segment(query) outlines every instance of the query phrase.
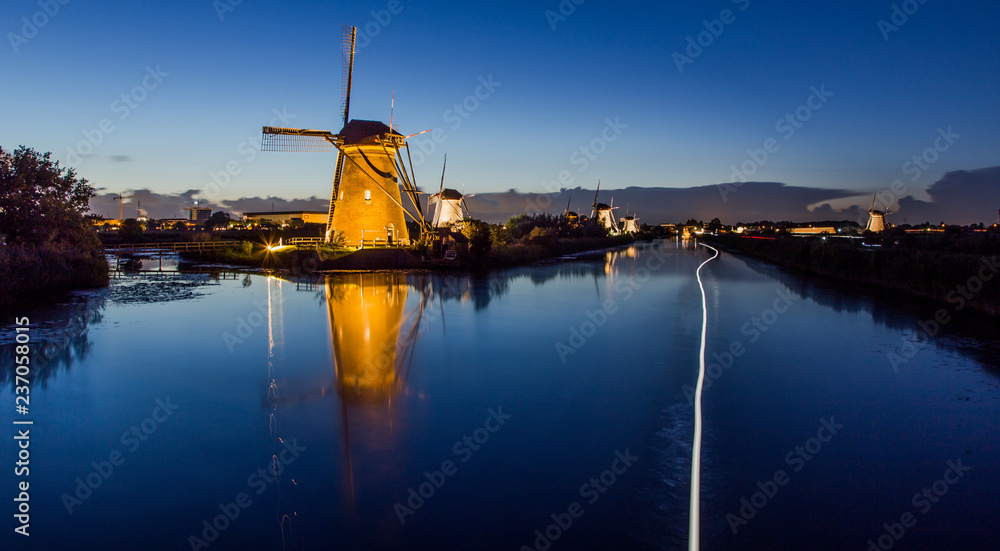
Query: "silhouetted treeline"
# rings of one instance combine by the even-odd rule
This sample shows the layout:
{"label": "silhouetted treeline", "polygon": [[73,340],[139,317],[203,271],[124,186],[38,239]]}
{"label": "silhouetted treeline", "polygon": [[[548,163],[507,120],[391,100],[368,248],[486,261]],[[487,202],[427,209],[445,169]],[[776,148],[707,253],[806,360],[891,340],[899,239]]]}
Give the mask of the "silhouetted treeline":
{"label": "silhouetted treeline", "polygon": [[724,235],[710,238],[726,248],[738,250],[790,269],[851,282],[882,287],[947,303],[950,310],[957,311],[968,308],[994,315],[1000,315],[1000,260],[997,253],[997,237],[983,237],[973,243],[969,241],[948,243],[939,239],[921,248],[919,239],[905,244],[892,238],[861,240],[784,237],[769,239]]}

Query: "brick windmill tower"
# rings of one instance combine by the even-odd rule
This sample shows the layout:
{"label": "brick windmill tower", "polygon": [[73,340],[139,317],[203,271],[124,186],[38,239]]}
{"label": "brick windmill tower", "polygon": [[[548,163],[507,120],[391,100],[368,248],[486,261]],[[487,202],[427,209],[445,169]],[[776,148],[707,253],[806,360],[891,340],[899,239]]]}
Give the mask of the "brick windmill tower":
{"label": "brick windmill tower", "polygon": [[[344,245],[354,247],[376,244],[410,244],[405,217],[409,216],[423,228],[427,227],[417,195],[418,191],[410,175],[413,171],[412,161],[408,174],[402,154],[407,139],[416,135],[404,136],[380,121],[350,120],[349,115],[356,35],[356,27],[345,26],[343,30],[343,65],[344,83],[341,112],[344,126],[337,134],[323,130],[263,127],[262,151],[329,151],[335,148],[338,153],[324,241],[329,242],[342,238]],[[403,207],[402,197],[405,192],[416,211],[415,216]],[[406,160],[411,160],[407,148]]]}

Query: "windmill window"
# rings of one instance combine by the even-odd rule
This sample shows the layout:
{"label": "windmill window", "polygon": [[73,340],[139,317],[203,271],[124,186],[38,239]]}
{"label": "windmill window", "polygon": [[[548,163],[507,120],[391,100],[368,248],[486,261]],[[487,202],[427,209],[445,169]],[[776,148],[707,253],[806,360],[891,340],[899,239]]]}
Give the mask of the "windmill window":
{"label": "windmill window", "polygon": [[364,193],[364,198],[366,201],[370,201],[371,199],[371,192],[370,190],[366,190]]}

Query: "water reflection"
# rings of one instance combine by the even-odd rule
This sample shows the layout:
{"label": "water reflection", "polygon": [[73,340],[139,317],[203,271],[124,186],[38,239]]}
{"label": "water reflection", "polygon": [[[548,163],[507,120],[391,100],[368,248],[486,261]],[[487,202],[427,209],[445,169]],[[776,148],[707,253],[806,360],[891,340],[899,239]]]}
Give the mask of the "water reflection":
{"label": "water reflection", "polygon": [[[913,341],[926,339],[926,335],[922,332],[919,323],[925,320],[932,320],[937,310],[943,307],[951,315],[951,319],[931,341],[936,346],[956,351],[975,360],[995,371],[1000,371],[1000,327],[989,317],[972,311],[956,312],[952,306],[904,295],[890,291],[789,272],[773,265],[741,256],[732,256],[753,271],[778,281],[799,295],[840,313],[866,314],[876,323],[900,333],[900,348],[904,338]],[[720,278],[727,277],[725,271],[717,270]],[[732,273],[728,277],[740,279],[740,274]]]}
{"label": "water reflection", "polygon": [[429,294],[424,287],[418,309],[404,320],[404,312],[411,285],[403,273],[353,273],[327,277],[325,287],[334,363],[338,393],[346,401],[386,401],[404,382],[403,364],[407,358],[411,359],[418,326]]}
{"label": "water reflection", "polygon": [[[90,327],[101,322],[106,301],[103,295],[94,293],[76,296],[70,302],[25,314],[30,318],[31,358],[33,383],[45,386],[50,378],[54,377],[60,368],[67,370],[76,362],[85,360],[92,347],[89,331]],[[0,336],[0,384],[6,385],[13,382],[15,374],[14,331],[4,331]]]}

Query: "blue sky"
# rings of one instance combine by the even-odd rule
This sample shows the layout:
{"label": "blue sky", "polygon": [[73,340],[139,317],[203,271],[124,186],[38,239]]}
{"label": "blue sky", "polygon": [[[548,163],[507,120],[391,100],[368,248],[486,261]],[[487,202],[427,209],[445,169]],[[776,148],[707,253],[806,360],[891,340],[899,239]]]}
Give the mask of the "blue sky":
{"label": "blue sky", "polygon": [[[450,3],[414,0],[333,2],[183,1],[157,4],[50,0],[48,17],[43,1],[8,0],[0,24],[6,38],[0,53],[5,78],[0,93],[0,146],[9,149],[21,144],[49,152],[110,193],[145,187],[163,194],[206,188],[213,178],[229,182],[210,198],[328,196],[335,154],[253,152],[262,124],[340,130],[341,24],[360,27],[351,118],[388,120],[393,90],[396,97],[394,121],[405,135],[436,127],[438,140],[428,135],[412,140],[419,184],[436,188],[444,153],[448,154],[447,185],[473,192],[504,191],[541,192],[565,170],[571,185],[689,187],[733,181],[733,167],[745,166],[770,138],[773,151],[746,178],[800,186],[857,189],[866,196],[900,178],[915,196],[948,171],[996,166],[1000,144],[999,6],[986,3],[964,8],[938,0],[895,2],[913,12],[897,30],[882,31],[878,21],[892,22],[894,2],[807,3],[721,0],[694,4],[584,1]],[[960,136],[914,179],[903,164],[934,146],[940,128]],[[777,121],[797,112],[808,116],[791,135]],[[679,71],[675,54],[697,53]],[[701,51],[685,51],[703,30]],[[815,89],[828,93],[823,102],[809,99]],[[475,107],[457,116],[455,103]],[[23,18],[45,24],[26,29]]]}

